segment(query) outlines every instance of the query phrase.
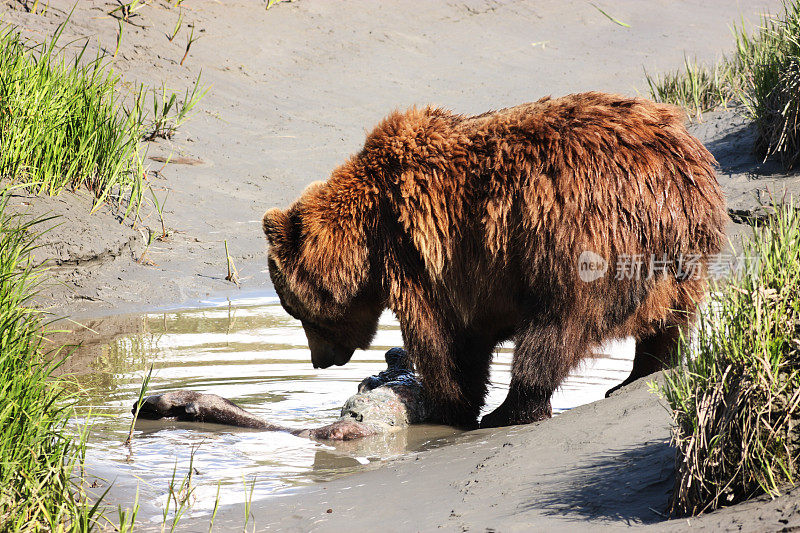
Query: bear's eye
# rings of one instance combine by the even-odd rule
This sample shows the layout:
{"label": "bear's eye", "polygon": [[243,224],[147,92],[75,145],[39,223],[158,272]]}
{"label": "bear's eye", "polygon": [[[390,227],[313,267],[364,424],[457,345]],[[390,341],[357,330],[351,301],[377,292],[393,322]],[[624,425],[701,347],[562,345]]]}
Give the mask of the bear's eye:
{"label": "bear's eye", "polygon": [[310,331],[315,334],[323,338],[329,338],[333,336],[331,334],[328,330],[317,323],[309,321],[306,319],[302,319],[301,322],[305,330]]}

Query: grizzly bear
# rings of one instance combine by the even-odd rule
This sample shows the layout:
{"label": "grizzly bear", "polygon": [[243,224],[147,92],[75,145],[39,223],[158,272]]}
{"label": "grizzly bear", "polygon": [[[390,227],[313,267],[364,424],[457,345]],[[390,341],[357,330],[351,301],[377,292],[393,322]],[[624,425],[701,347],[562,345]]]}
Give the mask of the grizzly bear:
{"label": "grizzly bear", "polygon": [[[314,367],[346,364],[356,348],[368,348],[382,311],[388,307],[398,317],[406,349],[419,375],[437,422],[474,428],[486,394],[493,348],[509,338],[515,342],[509,391],[504,403],[481,420],[481,427],[528,423],[551,417],[550,396],[564,378],[604,340],[632,336],[637,340],[633,369],[625,384],[668,365],[706,290],[708,260],[723,244],[726,213],[711,154],[686,130],[681,112],[675,107],[637,98],[593,92],[552,98],[469,117],[432,107],[392,113],[367,136],[363,149],[334,171],[327,182],[312,184],[288,210],[268,209],[262,226],[269,244],[268,271],[285,310],[303,323]],[[609,271],[580,271],[586,254]],[[635,269],[617,269],[617,265],[632,263],[632,257],[642,263]]]}

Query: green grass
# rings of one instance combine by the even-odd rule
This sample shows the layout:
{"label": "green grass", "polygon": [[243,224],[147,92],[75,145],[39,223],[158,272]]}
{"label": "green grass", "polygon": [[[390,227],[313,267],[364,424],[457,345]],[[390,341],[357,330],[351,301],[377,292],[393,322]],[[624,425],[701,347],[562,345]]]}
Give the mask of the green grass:
{"label": "green grass", "polygon": [[3,194],[0,198],[0,531],[52,531],[61,528],[89,530],[99,516],[99,508],[89,505],[79,485],[79,472],[84,453],[85,434],[75,437],[68,435],[66,426],[72,411],[68,397],[61,383],[51,375],[58,363],[48,362],[58,353],[48,353],[41,336],[45,325],[43,315],[31,307],[30,301],[44,272],[31,266],[27,259],[34,246],[36,221],[24,221],[19,217],[4,213],[9,195]]}
{"label": "green grass", "polygon": [[656,101],[670,103],[683,107],[692,119],[700,120],[703,113],[725,104],[735,95],[730,82],[731,76],[731,66],[726,62],[722,62],[712,67],[699,64],[694,60],[684,57],[684,70],[665,74],[660,76],[652,76],[645,72],[651,98]]}
{"label": "green grass", "polygon": [[800,115],[800,0],[786,1],[782,14],[778,18],[763,14],[759,27],[751,37],[743,23],[733,28],[736,48],[732,58],[725,58],[714,66],[699,65],[687,58],[683,69],[660,76],[645,74],[651,96],[654,100],[679,105],[685,108],[690,116],[699,120],[703,113],[731,101],[743,104],[756,125],[758,133],[754,151],[765,159],[774,158],[780,161],[786,169],[792,169],[800,160],[800,134],[798,130]]}
{"label": "green grass", "polygon": [[707,307],[701,312],[695,342],[683,345],[684,365],[668,373],[663,393],[674,413],[673,442],[678,451],[676,482],[670,509],[676,515],[691,515],[736,503],[761,493],[777,496],[784,486],[795,482],[800,456],[800,353],[800,211],[792,205],[783,205],[743,244],[744,256],[756,259],[757,267],[743,269],[736,277],[712,291]]}
{"label": "green grass", "polygon": [[49,42],[29,47],[11,27],[0,30],[0,177],[16,182],[29,183],[34,193],[54,195],[66,188],[87,187],[94,195],[97,203],[127,194],[130,206],[138,206],[144,189],[144,177],[140,141],[144,131],[144,118],[139,105],[134,105],[130,111],[122,109],[118,87],[121,80],[98,58],[82,65],[85,49],[71,62],[58,57],[57,42],[64,28],[63,23]]}
{"label": "green grass", "polygon": [[99,57],[85,61],[86,45],[70,62],[64,59],[57,45],[68,20],[60,25],[50,41],[32,45],[23,40],[13,27],[0,28],[0,179],[24,184],[36,194],[56,195],[65,189],[87,188],[95,195],[94,209],[106,200],[125,207],[125,215],[138,210],[148,187],[143,159],[145,148],[143,142],[172,136],[209,89],[200,85],[200,75],[180,98],[163,86],[158,90],[141,85],[132,93],[124,88],[121,78]]}
{"label": "green grass", "polygon": [[[82,484],[86,434],[75,435],[67,429],[73,399],[66,391],[64,380],[53,376],[62,355],[45,343],[46,318],[31,302],[46,271],[32,267],[27,257],[35,248],[37,222],[6,213],[9,182],[41,194],[56,195],[65,189],[88,188],[95,196],[94,208],[108,200],[125,207],[125,214],[138,210],[147,186],[143,157],[143,140],[171,137],[207,91],[196,81],[180,100],[162,86],[160,92],[140,84],[131,94],[102,57],[85,60],[86,44],[70,62],[64,59],[58,45],[66,20],[48,42],[30,45],[11,27],[0,28],[0,181],[0,283],[0,531],[91,530],[102,517],[101,500],[91,505]],[[138,501],[130,512],[119,511],[120,530],[131,530],[138,510]],[[152,115],[145,110],[152,101]]]}
{"label": "green grass", "polygon": [[182,100],[178,100],[176,93],[168,92],[163,83],[160,92],[154,88],[148,91],[141,85],[137,103],[145,103],[148,93],[151,97],[153,112],[145,129],[144,139],[150,141],[157,138],[170,139],[181,125],[188,119],[192,110],[208,91],[208,88],[200,85],[201,73],[195,81],[191,89],[187,88]]}
{"label": "green grass", "polygon": [[735,30],[737,69],[743,73],[739,78],[741,100],[758,127],[758,136],[755,148],[758,153],[766,157],[774,157],[782,162],[785,168],[793,168],[800,158],[800,135],[798,129],[800,114],[800,1],[785,3],[783,15],[776,18],[763,15],[758,33],[750,38],[743,25]]}

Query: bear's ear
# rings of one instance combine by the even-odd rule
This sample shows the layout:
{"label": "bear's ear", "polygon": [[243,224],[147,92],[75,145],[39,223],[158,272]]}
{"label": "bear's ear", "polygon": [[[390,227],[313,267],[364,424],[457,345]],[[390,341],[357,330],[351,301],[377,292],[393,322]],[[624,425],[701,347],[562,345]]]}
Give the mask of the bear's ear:
{"label": "bear's ear", "polygon": [[346,165],[335,172],[335,186],[320,182],[310,184],[295,203],[285,212],[278,209],[271,209],[263,216],[263,228],[271,247],[270,255],[285,276],[288,284],[296,294],[302,293],[305,304],[310,307],[321,307],[324,299],[331,298],[337,303],[346,303],[360,290],[369,272],[366,226],[369,219],[374,216],[374,192],[356,180]]}
{"label": "bear's ear", "polygon": [[285,244],[285,240],[289,233],[288,229],[289,223],[289,218],[286,213],[277,208],[270,208],[264,215],[262,221],[262,227],[268,241],[271,246],[278,246]]}
{"label": "bear's ear", "polygon": [[307,185],[303,191],[300,196],[300,202],[305,197],[309,197],[317,193],[325,186],[325,182],[320,180],[311,182]]}
{"label": "bear's ear", "polygon": [[263,230],[270,245],[275,246],[286,246],[292,238],[297,236],[297,228],[293,228],[299,222],[298,211],[307,200],[312,197],[322,189],[325,183],[321,181],[315,181],[307,185],[297,201],[286,211],[282,211],[278,208],[270,208],[264,215],[262,221]]}

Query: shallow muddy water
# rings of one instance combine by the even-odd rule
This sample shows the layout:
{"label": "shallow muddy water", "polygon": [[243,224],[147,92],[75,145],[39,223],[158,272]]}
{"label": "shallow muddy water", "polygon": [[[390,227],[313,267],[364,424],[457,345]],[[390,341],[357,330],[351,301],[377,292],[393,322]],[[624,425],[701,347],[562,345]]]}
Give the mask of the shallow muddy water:
{"label": "shallow muddy water", "polygon": [[[209,301],[199,308],[164,311],[127,319],[123,328],[110,338],[95,340],[71,356],[73,370],[81,390],[75,429],[83,427],[89,413],[97,415],[91,427],[86,462],[88,471],[99,478],[100,492],[113,483],[107,502],[130,507],[138,488],[141,507],[139,520],[160,522],[173,476],[178,486],[192,468],[192,515],[211,512],[219,491],[220,504],[240,502],[251,496],[254,501],[305,485],[373,467],[393,457],[447,445],[464,438],[460,432],[444,426],[420,425],[389,435],[336,444],[321,443],[283,433],[236,429],[224,426],[166,421],[137,421],[131,446],[124,446],[131,420],[130,407],[135,400],[147,367],[154,365],[149,394],[185,388],[226,397],[265,419],[291,427],[317,427],[337,419],[343,401],[356,392],[357,384],[365,377],[385,369],[383,352],[402,343],[398,323],[389,312],[381,318],[380,328],[369,351],[357,351],[348,365],[318,371],[312,368],[301,324],[287,315],[273,295],[227,302]],[[606,390],[624,379],[630,370],[633,345],[622,342],[604,346],[603,353],[572,374],[553,398],[554,413],[602,398]],[[497,348],[486,410],[492,410],[503,401],[509,379],[511,347]]]}

